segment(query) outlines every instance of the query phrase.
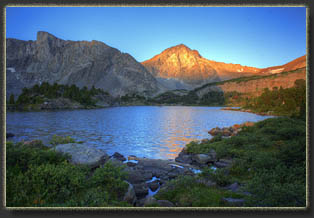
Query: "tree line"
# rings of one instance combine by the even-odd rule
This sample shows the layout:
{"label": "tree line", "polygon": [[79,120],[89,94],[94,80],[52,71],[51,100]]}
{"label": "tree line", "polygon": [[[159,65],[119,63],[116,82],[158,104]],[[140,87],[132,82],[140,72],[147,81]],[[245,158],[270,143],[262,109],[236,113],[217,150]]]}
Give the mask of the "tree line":
{"label": "tree line", "polygon": [[110,95],[101,89],[96,89],[93,85],[91,89],[89,89],[85,86],[82,88],[80,88],[75,85],[62,85],[55,83],[51,85],[47,82],[43,82],[43,83],[39,85],[37,84],[30,88],[23,88],[21,93],[15,102],[15,97],[12,93],[9,98],[8,104],[13,105],[39,104],[43,103],[45,98],[52,99],[59,98],[61,97],[70,99],[76,101],[85,106],[95,105],[95,101],[92,97],[98,94],[103,94]]}

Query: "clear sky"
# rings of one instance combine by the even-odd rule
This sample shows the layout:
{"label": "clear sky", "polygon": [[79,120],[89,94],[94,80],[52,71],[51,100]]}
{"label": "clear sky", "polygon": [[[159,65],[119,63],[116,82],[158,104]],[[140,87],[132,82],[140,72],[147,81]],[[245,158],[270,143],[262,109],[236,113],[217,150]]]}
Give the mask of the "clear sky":
{"label": "clear sky", "polygon": [[165,49],[182,43],[191,48],[198,50],[201,55],[207,59],[256,67],[266,67],[284,64],[294,59],[306,54],[306,7],[175,7],[51,7],[7,7],[6,12],[6,38],[15,38],[25,40],[36,40],[37,31],[46,31],[61,39],[70,40],[96,40],[101,41],[124,52],[131,54],[134,58],[140,62],[151,58]]}

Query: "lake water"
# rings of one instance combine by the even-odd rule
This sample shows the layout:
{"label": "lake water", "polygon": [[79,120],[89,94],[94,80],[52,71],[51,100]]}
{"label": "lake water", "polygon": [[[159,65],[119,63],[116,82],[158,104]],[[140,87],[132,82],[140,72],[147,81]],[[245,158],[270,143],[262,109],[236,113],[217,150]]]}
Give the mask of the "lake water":
{"label": "lake water", "polygon": [[207,132],[214,127],[227,127],[236,124],[240,124],[247,121],[259,121],[270,117],[235,111],[220,110],[222,107],[201,107],[179,106],[130,106],[128,107],[113,107],[101,109],[85,110],[74,110],[31,112],[7,112],[6,124],[7,132],[15,133],[15,137],[8,139],[14,141],[41,139],[46,145],[54,134],[62,136],[70,136],[79,141],[84,141],[93,146],[106,150],[110,156],[116,151],[126,156],[133,155],[140,157],[167,159],[174,159],[186,144],[193,140],[199,140],[212,137]]}

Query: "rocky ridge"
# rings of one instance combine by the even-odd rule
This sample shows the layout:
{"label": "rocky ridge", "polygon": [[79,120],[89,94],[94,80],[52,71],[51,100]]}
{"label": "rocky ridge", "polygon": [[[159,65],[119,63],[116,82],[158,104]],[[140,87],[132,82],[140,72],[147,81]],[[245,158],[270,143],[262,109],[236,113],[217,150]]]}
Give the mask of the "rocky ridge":
{"label": "rocky ridge", "polygon": [[86,86],[90,89],[93,85],[97,88],[100,88],[114,96],[123,95],[127,93],[136,93],[140,92],[147,95],[152,95],[162,89],[154,77],[139,63],[130,55],[122,52],[99,41],[72,41],[60,39],[46,32],[38,31],[36,41],[26,41],[9,38],[6,41],[6,73],[7,97],[11,94],[20,95],[22,87],[30,87],[36,84],[40,84],[45,81],[51,83],[65,84],[69,85],[74,84],[80,87]]}
{"label": "rocky ridge", "polygon": [[143,62],[142,63],[153,75],[160,78],[175,79],[182,81],[190,85],[201,85],[205,83],[218,81],[235,78],[237,77],[255,75],[259,72],[258,68],[244,66],[237,64],[227,64],[222,62],[218,62],[206,59],[201,56],[198,51],[192,50],[186,46],[182,44],[166,49],[162,53],[157,55],[150,59]]}

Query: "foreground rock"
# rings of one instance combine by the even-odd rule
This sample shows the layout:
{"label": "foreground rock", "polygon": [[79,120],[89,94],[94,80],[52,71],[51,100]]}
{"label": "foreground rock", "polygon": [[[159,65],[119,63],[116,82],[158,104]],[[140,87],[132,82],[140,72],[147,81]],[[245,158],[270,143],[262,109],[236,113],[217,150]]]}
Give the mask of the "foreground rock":
{"label": "foreground rock", "polygon": [[86,165],[92,168],[95,167],[99,166],[104,163],[110,158],[106,152],[106,151],[99,149],[91,147],[87,144],[85,143],[81,144],[75,143],[70,143],[66,144],[62,144],[58,145],[54,148],[57,152],[59,152],[70,155],[71,157],[71,163],[75,164]]}

